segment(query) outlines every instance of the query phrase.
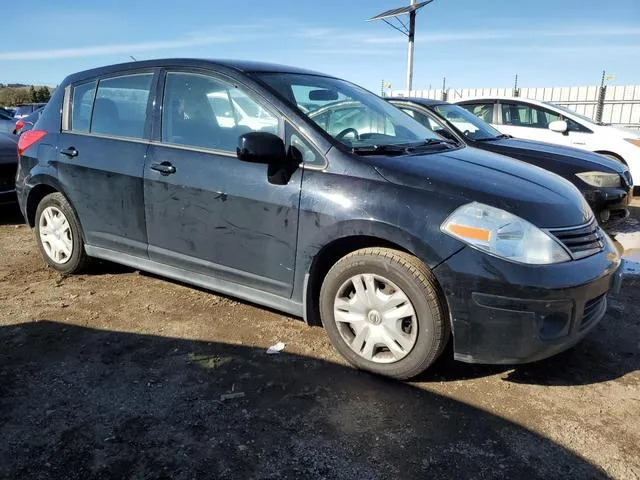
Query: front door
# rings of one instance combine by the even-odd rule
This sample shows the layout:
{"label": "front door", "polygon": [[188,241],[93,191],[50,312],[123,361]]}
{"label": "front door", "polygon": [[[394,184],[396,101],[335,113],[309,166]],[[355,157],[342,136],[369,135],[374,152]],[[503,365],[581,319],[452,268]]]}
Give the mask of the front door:
{"label": "front door", "polygon": [[148,146],[149,126],[146,119],[154,76],[153,72],[146,72],[97,80],[73,86],[65,106],[67,119],[58,141],[57,175],[78,215],[87,244],[140,256],[146,257],[146,226],[144,216],[143,181],[144,164]]}
{"label": "front door", "polygon": [[569,146],[572,142],[568,132],[564,133],[554,132],[548,128],[549,123],[562,119],[560,115],[552,111],[533,105],[517,102],[501,102],[501,123],[498,127],[501,132],[511,135],[515,137],[556,144]]}
{"label": "front door", "polygon": [[251,131],[267,131],[283,136],[282,119],[240,88],[218,77],[190,72],[167,72],[164,85],[161,138],[150,147],[145,169],[145,204],[150,259],[163,263],[286,296],[290,294],[293,282],[302,172],[299,168],[284,185],[269,181],[269,165],[241,162],[235,152],[239,135]]}

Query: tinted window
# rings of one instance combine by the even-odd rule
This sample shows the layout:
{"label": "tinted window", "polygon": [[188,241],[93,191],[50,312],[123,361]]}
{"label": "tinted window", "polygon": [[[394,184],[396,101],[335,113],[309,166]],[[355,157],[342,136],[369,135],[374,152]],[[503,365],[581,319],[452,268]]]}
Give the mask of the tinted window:
{"label": "tinted window", "polygon": [[459,105],[487,123],[493,123],[493,119],[495,103],[486,102],[484,103],[463,104]]}
{"label": "tinted window", "polygon": [[135,138],[143,138],[147,107],[153,76],[150,72],[149,74],[138,74],[100,80],[94,104],[91,125],[91,132],[95,133]]}
{"label": "tinted window", "polygon": [[548,128],[549,122],[560,120],[560,115],[545,109],[525,104],[518,104],[502,103],[502,123],[505,125],[539,128]]}
{"label": "tinted window", "polygon": [[162,140],[172,144],[232,151],[236,150],[239,136],[250,131],[264,131],[277,134],[279,130],[279,119],[266,110],[239,88],[209,76],[197,74],[170,72],[166,76],[162,124]]}
{"label": "tinted window", "polygon": [[97,82],[94,81],[76,86],[73,90],[72,105],[72,109],[71,130],[81,132],[88,132],[90,123],[91,113],[95,92]]}

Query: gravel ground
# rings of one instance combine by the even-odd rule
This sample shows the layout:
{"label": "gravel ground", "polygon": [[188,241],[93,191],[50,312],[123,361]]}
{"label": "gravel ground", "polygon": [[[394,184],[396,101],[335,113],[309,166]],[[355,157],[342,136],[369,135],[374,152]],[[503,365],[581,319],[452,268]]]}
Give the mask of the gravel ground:
{"label": "gravel ground", "polygon": [[[454,362],[449,351],[423,376],[410,384],[391,381],[353,370],[333,351],[321,328],[305,326],[301,321],[222,296],[110,264],[98,265],[91,274],[64,278],[43,266],[31,233],[14,212],[5,213],[0,224],[0,466],[0,478],[129,479],[166,478],[325,478],[329,479],[426,478],[640,478],[640,277],[628,278],[621,295],[611,296],[608,314],[594,332],[575,348],[549,360],[513,368],[470,365]],[[265,349],[280,340],[287,344],[282,355],[265,355]]]}

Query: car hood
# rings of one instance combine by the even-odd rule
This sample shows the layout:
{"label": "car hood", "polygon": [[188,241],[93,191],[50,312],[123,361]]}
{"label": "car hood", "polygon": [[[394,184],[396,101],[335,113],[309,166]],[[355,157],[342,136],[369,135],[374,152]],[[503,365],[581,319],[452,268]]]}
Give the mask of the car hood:
{"label": "car hood", "polygon": [[0,164],[17,163],[17,138],[11,135],[0,133]]}
{"label": "car hood", "polygon": [[578,189],[565,179],[543,169],[490,152],[468,147],[454,151],[434,154],[391,157],[366,157],[382,177],[393,183],[430,191],[437,195],[445,195],[458,198],[460,204],[477,201],[508,211],[542,228],[557,228],[581,225],[592,219],[593,213]]}
{"label": "car hood", "polygon": [[[488,148],[499,153],[517,158],[521,155],[524,158],[540,158],[554,162],[558,162],[575,167],[575,172],[586,171],[591,171],[614,172],[621,174],[626,170],[625,166],[619,162],[601,155],[572,147],[557,145],[536,141],[513,138],[504,138],[485,142]],[[551,164],[548,169],[554,171]]]}

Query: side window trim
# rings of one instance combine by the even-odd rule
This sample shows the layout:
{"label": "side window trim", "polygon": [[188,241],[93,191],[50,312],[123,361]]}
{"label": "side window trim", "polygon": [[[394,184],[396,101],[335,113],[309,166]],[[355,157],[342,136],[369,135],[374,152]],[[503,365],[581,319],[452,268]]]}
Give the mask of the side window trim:
{"label": "side window trim", "polygon": [[61,131],[66,131],[70,130],[70,108],[72,85],[67,85],[64,92],[62,118]]}

